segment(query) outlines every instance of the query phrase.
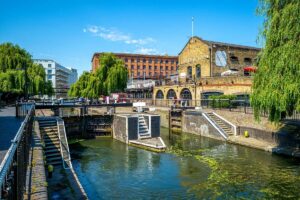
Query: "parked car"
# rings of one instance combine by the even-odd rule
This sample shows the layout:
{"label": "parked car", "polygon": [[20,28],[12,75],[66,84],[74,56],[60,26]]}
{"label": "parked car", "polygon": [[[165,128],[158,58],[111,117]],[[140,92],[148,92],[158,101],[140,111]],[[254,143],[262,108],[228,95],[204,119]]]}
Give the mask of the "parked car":
{"label": "parked car", "polygon": [[221,76],[231,76],[238,75],[239,71],[236,69],[230,69],[221,73]]}

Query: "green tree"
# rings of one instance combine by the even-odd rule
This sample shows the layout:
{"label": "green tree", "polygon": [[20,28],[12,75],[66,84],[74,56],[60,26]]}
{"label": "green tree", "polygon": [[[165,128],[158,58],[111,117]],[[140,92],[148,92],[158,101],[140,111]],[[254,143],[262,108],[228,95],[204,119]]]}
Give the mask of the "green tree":
{"label": "green tree", "polygon": [[290,115],[295,110],[300,110],[300,37],[300,0],[260,0],[259,14],[261,14],[265,17],[264,28],[262,36],[265,42],[265,46],[261,53],[258,64],[259,69],[254,78],[253,87],[253,93],[251,97],[251,101],[256,119],[259,119],[260,112],[269,112],[269,121],[278,122],[286,115]]}
{"label": "green tree", "polygon": [[4,43],[0,45],[0,92],[12,93],[16,93],[21,94],[25,92],[25,85],[28,93],[33,95],[40,94],[53,94],[53,89],[50,81],[46,81],[45,75],[46,76],[44,68],[40,65],[34,64],[29,53],[24,49],[20,48],[18,45],[14,45],[10,43]]}
{"label": "green tree", "polygon": [[72,85],[68,93],[69,96],[76,97],[81,97],[96,98],[102,95],[108,95],[113,92],[118,92],[123,91],[126,86],[128,74],[127,70],[124,65],[123,61],[117,58],[111,53],[105,53],[101,55],[99,68],[97,69],[95,73],[84,72],[76,83]]}

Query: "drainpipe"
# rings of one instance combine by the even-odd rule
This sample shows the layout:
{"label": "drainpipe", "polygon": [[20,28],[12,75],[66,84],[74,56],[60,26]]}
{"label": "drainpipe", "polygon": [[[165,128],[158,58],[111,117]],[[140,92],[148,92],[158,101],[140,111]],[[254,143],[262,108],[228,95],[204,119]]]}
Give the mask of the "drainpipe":
{"label": "drainpipe", "polygon": [[210,77],[212,77],[212,44],[209,49],[210,53]]}

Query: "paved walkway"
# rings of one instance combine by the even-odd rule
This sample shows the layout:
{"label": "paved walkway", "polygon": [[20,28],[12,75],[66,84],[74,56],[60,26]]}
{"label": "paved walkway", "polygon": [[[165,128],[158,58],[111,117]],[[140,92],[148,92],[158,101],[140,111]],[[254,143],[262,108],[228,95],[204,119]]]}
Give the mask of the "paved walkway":
{"label": "paved walkway", "polygon": [[15,107],[7,107],[3,108],[0,108],[0,163],[1,163],[5,155],[11,144],[11,141],[15,136],[24,118],[16,118],[15,115]]}

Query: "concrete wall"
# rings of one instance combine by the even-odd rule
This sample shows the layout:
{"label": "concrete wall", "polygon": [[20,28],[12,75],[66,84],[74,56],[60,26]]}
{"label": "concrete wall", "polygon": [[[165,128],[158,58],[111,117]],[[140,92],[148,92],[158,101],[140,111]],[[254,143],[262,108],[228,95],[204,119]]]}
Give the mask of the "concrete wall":
{"label": "concrete wall", "polygon": [[128,137],[127,132],[128,134],[127,127],[126,121],[127,123],[126,117],[122,116],[115,115],[117,116],[114,117],[113,126],[113,138],[123,142],[128,143]]}
{"label": "concrete wall", "polygon": [[183,113],[182,120],[182,131],[185,132],[191,133],[203,136],[220,140],[224,140],[223,138],[213,126],[203,117],[201,112],[190,111],[186,111]]}
{"label": "concrete wall", "polygon": [[148,112],[148,113],[155,114],[160,116],[160,126],[167,128],[169,128],[169,110],[156,108],[156,110],[152,112]]}

